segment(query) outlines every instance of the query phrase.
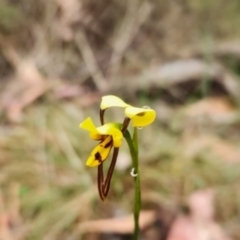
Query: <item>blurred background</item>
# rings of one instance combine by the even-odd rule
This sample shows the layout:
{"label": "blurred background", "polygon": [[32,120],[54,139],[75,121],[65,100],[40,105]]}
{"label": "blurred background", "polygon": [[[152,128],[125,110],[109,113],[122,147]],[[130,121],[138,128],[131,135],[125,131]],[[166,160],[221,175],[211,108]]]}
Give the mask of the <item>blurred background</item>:
{"label": "blurred background", "polygon": [[[152,240],[215,240],[240,239],[240,114],[240,1],[206,0],[114,0],[110,1],[102,0],[0,0],[0,240],[73,240],[77,239],[92,240],[131,240],[133,199],[133,180],[130,175],[131,161],[126,144],[121,148],[108,199],[103,203],[98,196],[97,187],[96,169],[85,167],[85,162],[95,143],[88,138],[88,134],[78,128],[79,123],[90,115],[99,126],[99,105],[102,95],[113,94],[136,106],[149,106],[156,110],[157,118],[154,124],[140,131],[140,164],[142,187],[141,239]],[[123,115],[120,109],[109,109],[106,115],[108,121],[122,121]]]}

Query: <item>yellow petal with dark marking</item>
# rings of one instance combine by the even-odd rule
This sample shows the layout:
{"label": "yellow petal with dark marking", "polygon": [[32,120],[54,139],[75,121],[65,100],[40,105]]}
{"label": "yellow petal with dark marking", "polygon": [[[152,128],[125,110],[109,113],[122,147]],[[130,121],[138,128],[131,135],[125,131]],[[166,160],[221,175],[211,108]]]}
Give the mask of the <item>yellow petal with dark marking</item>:
{"label": "yellow petal with dark marking", "polygon": [[106,124],[104,124],[104,125],[97,128],[98,133],[104,135],[108,135],[112,136],[113,142],[114,147],[119,147],[122,143],[123,134],[122,133],[120,129],[121,127],[122,126],[118,124],[108,123]]}
{"label": "yellow petal with dark marking", "polygon": [[130,106],[125,109],[125,115],[131,119],[134,127],[142,127],[146,126],[150,124],[155,120],[156,116],[156,112],[152,109],[138,108]]}
{"label": "yellow petal with dark marking", "polygon": [[89,157],[87,160],[86,165],[90,167],[95,167],[97,166],[105,160],[108,156],[110,152],[113,145],[113,141],[111,136],[108,136],[94,148]]}
{"label": "yellow petal with dark marking", "polygon": [[105,137],[104,136],[97,133],[90,132],[89,135],[91,139],[96,140],[101,140]]}

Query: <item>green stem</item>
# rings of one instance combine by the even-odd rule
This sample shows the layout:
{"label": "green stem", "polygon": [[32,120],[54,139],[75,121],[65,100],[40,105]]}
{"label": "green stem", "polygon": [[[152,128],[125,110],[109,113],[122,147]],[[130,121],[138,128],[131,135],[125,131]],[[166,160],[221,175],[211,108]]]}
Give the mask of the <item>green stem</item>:
{"label": "green stem", "polygon": [[134,187],[135,191],[134,200],[134,227],[133,240],[137,240],[138,239],[139,231],[139,218],[141,207],[141,195],[140,178],[140,174],[138,166],[138,132],[137,128],[134,128],[134,132],[133,137],[132,139],[131,136],[128,130],[127,129],[124,133],[124,136],[127,142],[128,146],[130,150],[132,160],[132,164],[134,169],[134,174],[137,176],[135,177],[134,178]]}

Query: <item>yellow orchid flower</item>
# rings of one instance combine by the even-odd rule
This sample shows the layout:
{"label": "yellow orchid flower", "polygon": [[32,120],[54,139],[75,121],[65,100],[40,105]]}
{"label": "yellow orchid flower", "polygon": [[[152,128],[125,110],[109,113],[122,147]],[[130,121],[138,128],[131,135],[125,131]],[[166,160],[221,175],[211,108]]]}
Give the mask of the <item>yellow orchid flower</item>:
{"label": "yellow orchid flower", "polygon": [[121,147],[123,135],[120,129],[121,125],[122,124],[113,123],[109,123],[102,125],[104,126],[96,127],[91,119],[92,118],[88,118],[82,122],[79,126],[81,128],[85,130],[89,131],[90,138],[94,139],[95,140],[100,140],[100,143],[94,148],[89,157],[87,160],[86,165],[90,167],[95,167],[101,164],[108,156],[112,148],[112,147],[117,148]]}
{"label": "yellow orchid flower", "polygon": [[[98,145],[93,149],[90,155],[87,160],[86,165],[90,167],[98,167],[98,187],[99,195],[103,201],[106,197],[109,190],[112,176],[116,162],[118,154],[119,148],[121,146],[122,142],[123,135],[128,127],[131,120],[134,127],[143,127],[148,125],[152,123],[156,118],[156,114],[154,110],[149,108],[140,108],[134,107],[126,103],[121,99],[113,95],[103,96],[100,106],[100,119],[102,126],[96,127],[91,118],[86,119],[78,126],[81,128],[89,132],[89,136],[94,140],[100,141]],[[126,116],[122,124],[114,123],[110,123],[104,124],[104,113],[106,109],[112,107],[120,107],[125,109],[125,114]],[[112,160],[108,170],[106,178],[104,178],[103,167],[103,163],[107,158],[112,148],[114,148],[112,156]]]}
{"label": "yellow orchid flower", "polygon": [[113,107],[120,107],[125,108],[125,115],[132,120],[132,123],[134,127],[144,127],[150,124],[154,121],[156,117],[156,113],[153,109],[147,108],[140,108],[134,107],[124,102],[123,100],[116,96],[112,95],[109,95],[102,97],[102,101],[100,105],[100,109],[103,111],[104,111],[108,108]]}
{"label": "yellow orchid flower", "polygon": [[[87,160],[86,165],[90,167],[98,167],[98,188],[99,194],[102,200],[104,200],[108,193],[114,168],[116,163],[118,154],[118,150],[122,143],[123,134],[121,129],[123,124],[113,123],[108,123],[103,125],[99,127],[96,127],[91,118],[87,118],[81,123],[80,123],[79,127],[89,132],[89,136],[94,140],[100,141],[98,145],[93,149],[90,155]],[[104,181],[103,170],[103,163],[107,158],[112,148],[114,148],[112,160],[108,171],[106,179]]]}

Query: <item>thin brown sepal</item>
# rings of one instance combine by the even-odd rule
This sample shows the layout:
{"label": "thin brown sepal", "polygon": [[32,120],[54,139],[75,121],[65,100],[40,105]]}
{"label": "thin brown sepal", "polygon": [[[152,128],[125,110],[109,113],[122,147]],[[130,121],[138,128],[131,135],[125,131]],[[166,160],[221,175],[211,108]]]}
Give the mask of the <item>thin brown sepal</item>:
{"label": "thin brown sepal", "polygon": [[116,163],[119,150],[119,148],[114,148],[114,150],[112,160],[109,168],[107,174],[107,176],[104,182],[103,193],[104,197],[106,198],[108,194],[110,187],[111,180],[112,176],[115,166]]}
{"label": "thin brown sepal", "polygon": [[103,190],[105,189],[103,189],[104,185],[104,181],[103,178],[104,180],[103,169],[103,164],[101,163],[98,167],[98,189],[99,195],[102,201],[104,201],[105,197],[104,196]]}

